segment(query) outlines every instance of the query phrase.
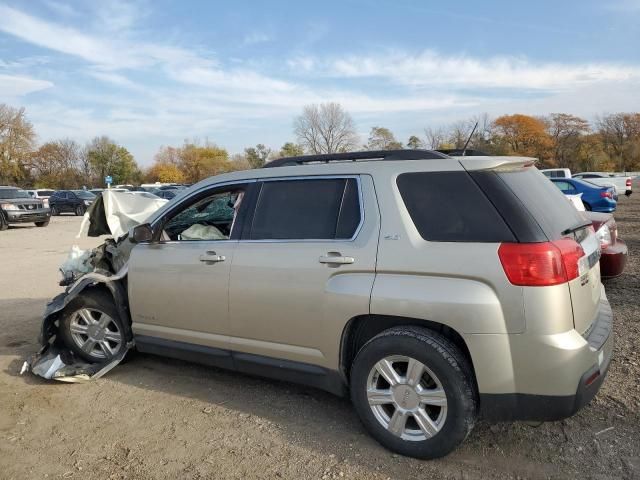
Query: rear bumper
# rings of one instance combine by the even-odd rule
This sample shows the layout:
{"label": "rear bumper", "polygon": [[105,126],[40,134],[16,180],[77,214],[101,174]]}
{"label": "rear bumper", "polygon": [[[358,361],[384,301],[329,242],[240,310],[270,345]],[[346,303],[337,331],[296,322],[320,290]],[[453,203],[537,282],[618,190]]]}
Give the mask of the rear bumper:
{"label": "rear bumper", "polygon": [[618,238],[615,244],[603,250],[600,258],[601,276],[604,278],[610,278],[618,276],[623,273],[625,267],[627,262],[628,250],[626,243]]}
{"label": "rear bumper", "polygon": [[602,204],[597,204],[592,206],[592,211],[596,212],[605,213],[611,213],[615,212],[617,206],[615,202],[610,202],[612,203]]}
{"label": "rear bumper", "polygon": [[[582,346],[577,351],[573,345],[564,345],[559,341],[555,347],[557,351],[555,355],[540,355],[536,358],[531,358],[530,362],[535,362],[540,376],[548,378],[550,382],[556,381],[558,376],[572,383],[577,379],[577,387],[574,394],[566,395],[556,395],[524,393],[480,393],[480,415],[490,421],[554,421],[572,416],[589,403],[599,390],[605,379],[612,358],[613,346],[612,312],[607,299],[603,295],[598,316],[589,331],[587,337],[582,337]],[[588,366],[577,369],[580,373],[573,379],[567,377],[570,372],[575,372],[578,367],[585,364],[585,359]],[[531,378],[532,382],[539,382],[541,378]]]}
{"label": "rear bumper", "polygon": [[20,223],[29,223],[40,222],[45,221],[50,218],[50,210],[47,208],[45,209],[21,211],[5,211],[5,216],[9,224]]}

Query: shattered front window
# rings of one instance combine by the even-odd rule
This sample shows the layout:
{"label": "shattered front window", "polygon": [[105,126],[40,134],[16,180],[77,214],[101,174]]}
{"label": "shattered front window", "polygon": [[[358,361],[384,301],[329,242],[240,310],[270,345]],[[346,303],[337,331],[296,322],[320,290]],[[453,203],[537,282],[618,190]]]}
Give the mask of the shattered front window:
{"label": "shattered front window", "polygon": [[243,191],[234,190],[213,195],[197,202],[176,215],[165,224],[164,232],[171,241],[189,240],[224,240],[229,239],[237,208],[239,206]]}

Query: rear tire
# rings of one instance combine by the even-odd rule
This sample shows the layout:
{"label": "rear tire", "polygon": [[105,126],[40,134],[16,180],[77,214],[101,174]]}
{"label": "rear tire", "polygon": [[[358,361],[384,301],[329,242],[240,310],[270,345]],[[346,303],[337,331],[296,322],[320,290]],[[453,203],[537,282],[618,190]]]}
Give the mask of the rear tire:
{"label": "rear tire", "polygon": [[477,413],[477,399],[472,370],[464,356],[454,344],[444,336],[424,328],[406,326],[386,330],[366,343],[358,353],[353,363],[350,380],[351,398],[357,412],[365,427],[376,440],[388,449],[403,455],[424,459],[438,458],[447,455],[462,443],[474,426]]}
{"label": "rear tire", "polygon": [[47,219],[47,220],[39,222],[35,222],[36,227],[45,227],[49,225],[50,219]]}
{"label": "rear tire", "polygon": [[127,339],[127,333],[111,295],[103,291],[97,290],[90,290],[81,293],[68,304],[61,316],[59,331],[60,336],[65,345],[80,357],[89,362],[94,363],[107,362],[120,353],[126,347]]}
{"label": "rear tire", "polygon": [[588,203],[584,202],[583,203],[584,206],[586,211],[591,211],[592,209],[590,205]]}

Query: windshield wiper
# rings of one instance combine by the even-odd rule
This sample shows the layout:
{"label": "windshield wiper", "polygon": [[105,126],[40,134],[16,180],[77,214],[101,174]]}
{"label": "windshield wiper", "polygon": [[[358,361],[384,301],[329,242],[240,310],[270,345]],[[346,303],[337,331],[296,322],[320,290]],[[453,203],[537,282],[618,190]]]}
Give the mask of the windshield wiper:
{"label": "windshield wiper", "polygon": [[567,235],[575,232],[579,230],[592,224],[590,221],[584,221],[572,227],[568,228],[561,232],[561,235]]}

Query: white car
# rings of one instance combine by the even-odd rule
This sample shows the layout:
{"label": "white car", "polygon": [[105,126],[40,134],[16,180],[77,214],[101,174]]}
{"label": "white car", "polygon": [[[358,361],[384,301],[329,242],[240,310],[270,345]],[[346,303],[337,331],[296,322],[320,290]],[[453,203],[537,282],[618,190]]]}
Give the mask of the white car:
{"label": "white car", "polygon": [[572,176],[570,169],[566,168],[555,168],[553,169],[542,169],[540,170],[546,177],[551,178],[571,178]]}
{"label": "white car", "polygon": [[49,208],[49,200],[50,196],[54,193],[54,190],[48,189],[35,189],[31,190],[26,190],[30,197],[36,199],[41,199],[45,208]]}
{"label": "white car", "polygon": [[581,172],[573,175],[574,178],[585,180],[600,186],[614,186],[618,195],[624,194],[630,196],[632,192],[632,181],[630,176],[615,176],[614,174],[603,172]]}

